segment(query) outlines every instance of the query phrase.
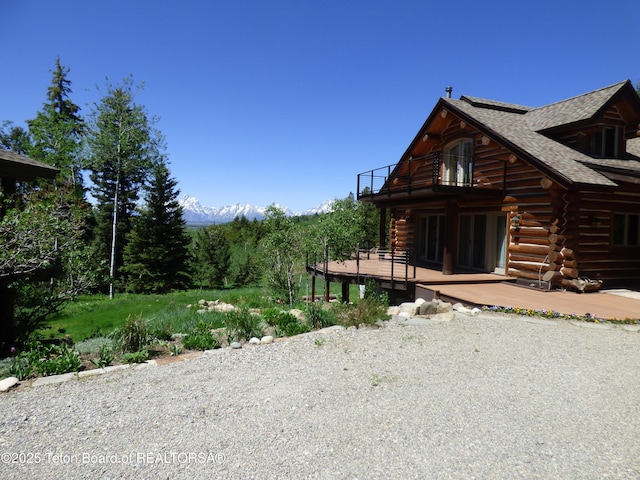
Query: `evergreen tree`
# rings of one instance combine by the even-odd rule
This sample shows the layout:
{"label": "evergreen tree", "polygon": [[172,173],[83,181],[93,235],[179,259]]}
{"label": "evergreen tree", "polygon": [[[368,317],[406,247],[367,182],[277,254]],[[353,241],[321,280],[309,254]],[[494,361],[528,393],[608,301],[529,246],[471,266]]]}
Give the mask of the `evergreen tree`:
{"label": "evergreen tree", "polygon": [[90,178],[93,183],[92,194],[96,200],[94,240],[97,257],[107,260],[109,265],[110,295],[113,298],[116,273],[122,264],[122,253],[126,237],[131,230],[131,219],[136,207],[141,187],[145,184],[153,164],[161,158],[164,142],[162,135],[153,127],[155,119],[149,118],[144,107],[135,103],[133,78],[124,79],[121,85],[107,85],[107,93],[95,106],[89,127],[87,141],[90,152]]}
{"label": "evergreen tree", "polygon": [[224,286],[224,280],[229,273],[231,256],[229,243],[222,226],[212,225],[208,227],[198,230],[195,234],[193,244],[193,253],[194,265],[193,267],[195,278],[200,285],[205,285],[209,288],[218,288]]}
{"label": "evergreen tree", "polygon": [[122,270],[127,280],[127,290],[136,293],[164,293],[172,290],[188,288],[191,279],[187,271],[190,238],[186,234],[182,208],[177,200],[180,191],[176,189],[177,181],[169,177],[169,171],[165,163],[159,162],[153,169],[150,185],[146,187],[145,206],[139,210],[139,214],[132,219],[133,227],[127,238],[127,242],[124,251],[124,265]]}
{"label": "evergreen tree", "polygon": [[27,122],[32,143],[27,153],[32,158],[54,166],[60,169],[60,177],[61,183],[67,183],[73,186],[78,197],[84,197],[82,170],[83,164],[81,157],[82,138],[84,131],[84,121],[79,114],[80,108],[69,99],[71,92],[71,82],[68,78],[69,68],[62,65],[57,57],[51,83],[47,91],[47,101],[43,106],[43,110],[37,113],[36,118]]}
{"label": "evergreen tree", "polygon": [[26,155],[31,146],[31,142],[28,131],[21,127],[15,125],[10,121],[3,121],[0,131],[0,147],[21,155]]}

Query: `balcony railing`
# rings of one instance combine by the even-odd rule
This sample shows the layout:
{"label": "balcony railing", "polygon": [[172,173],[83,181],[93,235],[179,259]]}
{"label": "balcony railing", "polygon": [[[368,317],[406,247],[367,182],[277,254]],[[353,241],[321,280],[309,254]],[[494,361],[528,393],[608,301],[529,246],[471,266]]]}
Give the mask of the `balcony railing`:
{"label": "balcony railing", "polygon": [[477,188],[503,191],[506,181],[506,163],[503,171],[499,172],[493,171],[487,174],[481,174],[476,171],[476,163],[475,158],[435,153],[424,157],[412,158],[401,164],[390,165],[358,174],[358,198],[388,194],[408,194],[420,190],[428,190],[437,191],[439,187],[450,187],[470,189]]}
{"label": "balcony railing", "polygon": [[378,248],[372,249],[358,248],[348,261],[342,261],[340,269],[333,269],[327,248],[323,258],[318,258],[314,256],[307,256],[306,267],[307,272],[317,277],[325,278],[342,276],[349,277],[354,277],[355,283],[362,284],[365,278],[373,278],[378,281],[388,283],[393,290],[399,286],[406,290],[410,278],[415,278],[416,272],[416,267],[411,261],[411,256],[408,251],[395,249],[384,249]]}

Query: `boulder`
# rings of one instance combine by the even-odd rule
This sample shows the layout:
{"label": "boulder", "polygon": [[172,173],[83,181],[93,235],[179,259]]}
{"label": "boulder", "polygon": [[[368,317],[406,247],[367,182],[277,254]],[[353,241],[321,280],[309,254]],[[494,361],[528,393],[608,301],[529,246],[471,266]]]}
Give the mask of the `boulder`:
{"label": "boulder", "polygon": [[401,312],[405,312],[409,314],[411,316],[415,316],[419,314],[419,306],[414,302],[405,302],[400,305],[400,308]]}
{"label": "boulder", "polygon": [[17,377],[12,376],[4,379],[0,381],[0,392],[5,392],[14,386],[20,381]]}
{"label": "boulder", "polygon": [[260,341],[260,343],[265,344],[269,344],[273,343],[274,339],[274,337],[272,336],[264,336]]}

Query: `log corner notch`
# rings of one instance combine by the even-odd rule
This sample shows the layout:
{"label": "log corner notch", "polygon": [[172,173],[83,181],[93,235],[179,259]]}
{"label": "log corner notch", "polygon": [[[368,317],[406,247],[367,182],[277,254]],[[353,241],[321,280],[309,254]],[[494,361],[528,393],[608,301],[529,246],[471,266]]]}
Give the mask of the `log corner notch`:
{"label": "log corner notch", "polygon": [[561,287],[573,289],[580,293],[599,290],[602,285],[602,280],[595,280],[579,276],[579,271],[573,250],[563,247],[560,251],[550,250],[549,257],[549,264],[554,268],[549,270],[543,275],[542,280]]}

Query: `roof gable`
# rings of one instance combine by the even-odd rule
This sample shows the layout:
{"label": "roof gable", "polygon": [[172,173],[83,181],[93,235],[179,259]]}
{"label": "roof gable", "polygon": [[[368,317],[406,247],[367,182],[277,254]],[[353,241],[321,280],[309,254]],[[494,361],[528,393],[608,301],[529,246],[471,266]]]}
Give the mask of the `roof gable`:
{"label": "roof gable", "polygon": [[626,87],[631,86],[628,80],[591,92],[587,93],[562,101],[538,108],[534,109],[527,113],[527,120],[531,129],[537,131],[568,125],[591,119],[595,117],[611,102],[614,97]]}

